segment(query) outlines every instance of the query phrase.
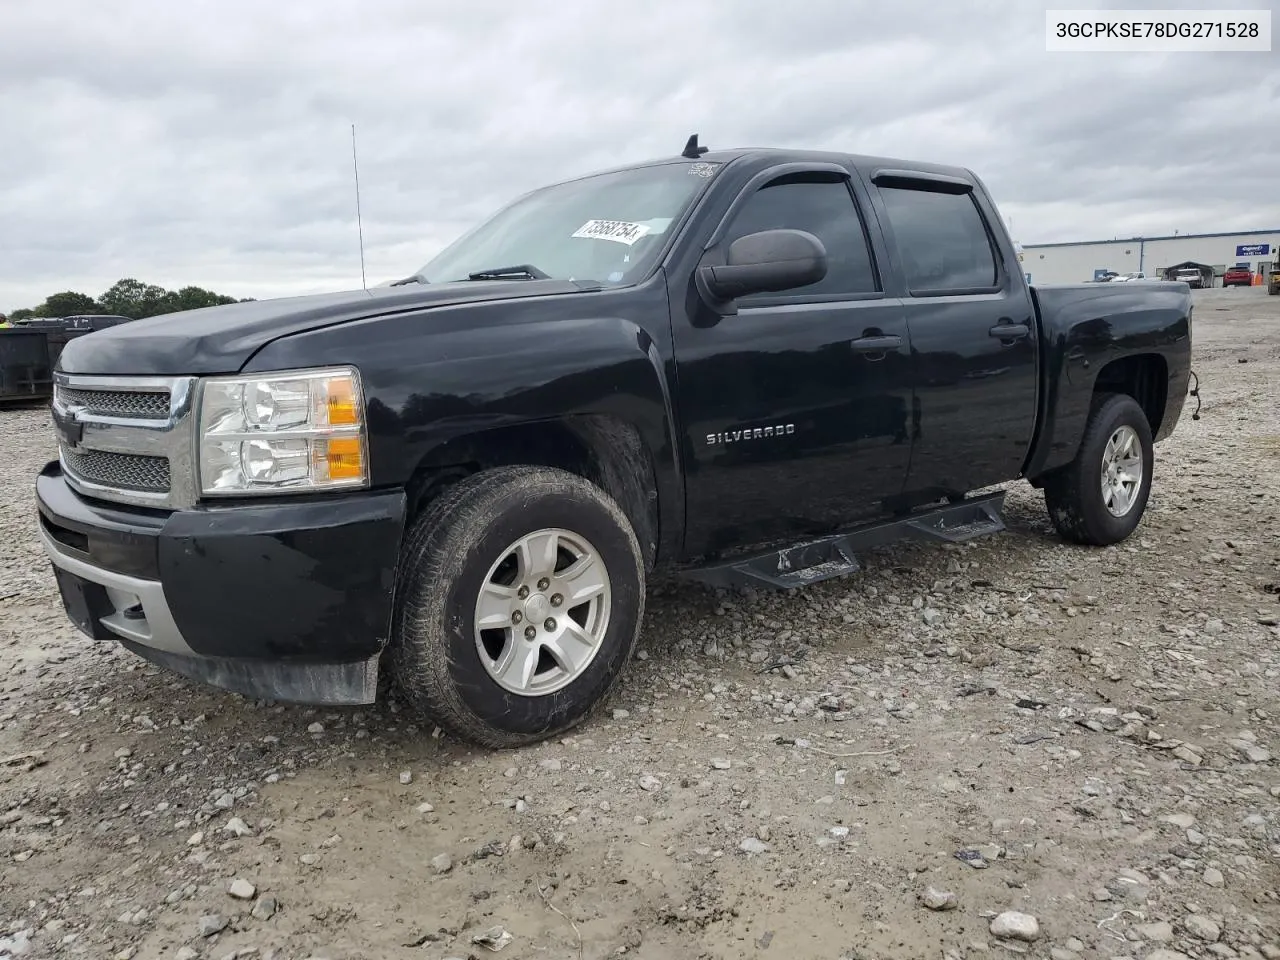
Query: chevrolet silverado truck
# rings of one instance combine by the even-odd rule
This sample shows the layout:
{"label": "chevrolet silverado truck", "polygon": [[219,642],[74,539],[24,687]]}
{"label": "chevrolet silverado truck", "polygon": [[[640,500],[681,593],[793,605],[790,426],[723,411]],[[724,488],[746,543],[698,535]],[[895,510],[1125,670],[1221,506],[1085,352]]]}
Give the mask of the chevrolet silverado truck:
{"label": "chevrolet silverado truck", "polygon": [[404,279],[375,289],[228,305],[136,321],[69,342],[58,361],[52,412],[60,453],[36,478],[40,530],[69,620],[94,640],[114,643],[179,674],[254,698],[320,704],[369,704],[390,691],[426,723],[486,746],[512,746],[550,736],[580,722],[609,694],[638,642],[648,579],[678,574],[725,587],[795,588],[858,570],[858,553],[901,537],[953,542],[1001,529],[1002,483],[1022,479],[1043,490],[1051,521],[1068,542],[1115,545],[1139,525],[1152,484],[1154,444],[1175,430],[1187,392],[1192,339],[1191,295],[1185,283],[1029,287],[986,187],[966,168],[825,152],[761,149],[709,152],[693,138],[681,154],[550,185],[515,200]]}

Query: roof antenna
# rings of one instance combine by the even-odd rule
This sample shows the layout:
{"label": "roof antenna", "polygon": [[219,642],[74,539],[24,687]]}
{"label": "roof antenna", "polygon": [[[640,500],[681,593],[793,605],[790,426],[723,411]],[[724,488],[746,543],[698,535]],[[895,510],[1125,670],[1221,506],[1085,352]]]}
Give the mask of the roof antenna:
{"label": "roof antenna", "polygon": [[698,141],[698,134],[694,133],[688,140],[681,155],[686,158],[694,159],[708,152],[709,148],[705,146],[699,146]]}
{"label": "roof antenna", "polygon": [[356,210],[357,216],[362,279],[362,287],[368,291],[365,267],[365,259],[363,237],[362,219],[360,205],[360,195],[358,175],[358,162],[356,148],[356,128],[354,122],[351,127],[352,137],[353,165],[355,184]]}

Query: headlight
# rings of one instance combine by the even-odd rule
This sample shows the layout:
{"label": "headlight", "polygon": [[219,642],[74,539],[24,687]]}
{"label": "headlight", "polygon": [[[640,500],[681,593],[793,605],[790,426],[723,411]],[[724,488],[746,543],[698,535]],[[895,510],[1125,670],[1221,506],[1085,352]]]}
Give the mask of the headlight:
{"label": "headlight", "polygon": [[203,495],[252,494],[361,487],[369,483],[362,390],[357,371],[346,367],[246,377],[208,378],[202,382],[198,422],[200,483]]}

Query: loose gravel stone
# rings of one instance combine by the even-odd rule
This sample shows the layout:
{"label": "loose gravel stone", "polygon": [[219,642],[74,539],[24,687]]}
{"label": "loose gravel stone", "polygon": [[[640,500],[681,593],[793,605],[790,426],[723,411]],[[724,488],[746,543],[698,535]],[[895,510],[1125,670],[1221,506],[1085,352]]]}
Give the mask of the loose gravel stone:
{"label": "loose gravel stone", "polygon": [[1172,925],[1164,920],[1150,923],[1140,924],[1134,928],[1142,939],[1153,942],[1163,943],[1172,941],[1174,937],[1174,931]]}
{"label": "loose gravel stone", "polygon": [[990,927],[991,934],[999,938],[1027,942],[1033,942],[1040,938],[1040,927],[1037,918],[1031,915],[1015,911],[1007,911],[997,915],[991,922]]}
{"label": "loose gravel stone", "polygon": [[452,856],[447,853],[442,853],[433,857],[430,862],[431,868],[435,874],[440,875],[449,873],[454,868],[454,862]]}
{"label": "loose gravel stone", "polygon": [[1251,763],[1267,763],[1271,758],[1270,752],[1254,743],[1242,740],[1232,740],[1231,745],[1241,757]]}
{"label": "loose gravel stone", "polygon": [[954,910],[958,905],[958,897],[954,892],[940,890],[931,886],[926,888],[924,892],[920,894],[920,901],[922,905],[931,910],[940,912]]}
{"label": "loose gravel stone", "polygon": [[201,937],[208,938],[216,935],[226,929],[229,923],[227,918],[219,914],[208,914],[200,917],[198,925],[198,932]]}
{"label": "loose gravel stone", "polygon": [[1221,932],[1219,925],[1208,917],[1192,914],[1183,919],[1184,928],[1190,936],[1205,942],[1214,943],[1220,938]]}
{"label": "loose gravel stone", "polygon": [[232,897],[242,900],[251,900],[255,897],[257,892],[255,885],[249,881],[242,878],[237,878],[231,882],[228,888],[228,892]]}

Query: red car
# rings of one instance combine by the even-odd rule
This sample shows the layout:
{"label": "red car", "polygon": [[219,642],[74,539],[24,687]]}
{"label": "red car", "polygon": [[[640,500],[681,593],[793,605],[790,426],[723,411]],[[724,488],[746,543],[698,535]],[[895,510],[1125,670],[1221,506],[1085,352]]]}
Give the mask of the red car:
{"label": "red car", "polygon": [[1250,286],[1252,283],[1252,274],[1249,267],[1236,266],[1226,270],[1223,275],[1223,287],[1238,286]]}

